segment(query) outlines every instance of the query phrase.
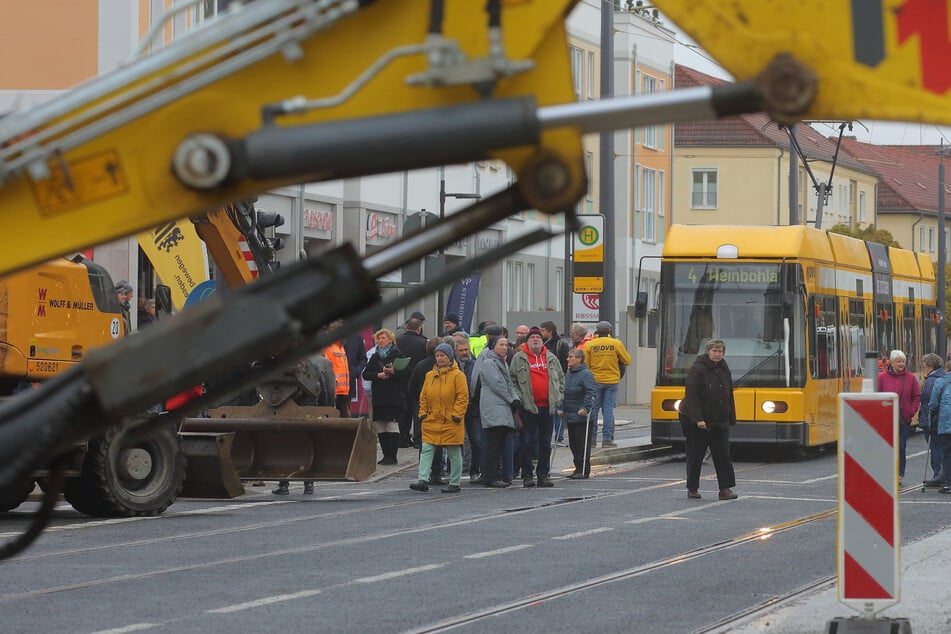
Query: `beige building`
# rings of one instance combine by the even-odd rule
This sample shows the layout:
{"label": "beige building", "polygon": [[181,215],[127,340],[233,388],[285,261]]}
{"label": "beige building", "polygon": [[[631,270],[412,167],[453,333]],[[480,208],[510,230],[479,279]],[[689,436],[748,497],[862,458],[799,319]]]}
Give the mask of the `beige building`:
{"label": "beige building", "polygon": [[[832,171],[837,142],[824,137],[809,125],[796,126],[796,137],[804,157],[792,153],[788,134],[765,114],[751,114],[714,121],[675,125],[674,169],[677,181],[674,188],[672,222],[687,224],[729,224],[790,225],[790,165],[796,165],[798,185],[795,198],[798,222],[815,226],[819,200],[812,178],[821,183],[828,183],[832,174],[831,191],[823,205],[820,227],[827,228],[839,223],[861,228],[876,222],[874,200],[879,177],[872,168],[841,151]],[[726,83],[721,80],[679,65],[676,70],[677,88]],[[803,163],[803,158],[808,162],[808,170]]]}

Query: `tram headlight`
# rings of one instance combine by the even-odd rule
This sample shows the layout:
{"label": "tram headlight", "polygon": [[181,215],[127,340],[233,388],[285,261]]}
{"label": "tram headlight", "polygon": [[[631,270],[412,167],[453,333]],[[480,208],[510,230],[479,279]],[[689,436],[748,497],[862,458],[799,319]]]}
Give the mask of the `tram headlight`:
{"label": "tram headlight", "polygon": [[780,401],[765,400],[761,405],[762,411],[767,414],[777,414],[786,412],[788,409],[787,403]]}
{"label": "tram headlight", "polygon": [[665,411],[674,411],[679,412],[679,409],[682,399],[666,399],[662,401],[661,407]]}

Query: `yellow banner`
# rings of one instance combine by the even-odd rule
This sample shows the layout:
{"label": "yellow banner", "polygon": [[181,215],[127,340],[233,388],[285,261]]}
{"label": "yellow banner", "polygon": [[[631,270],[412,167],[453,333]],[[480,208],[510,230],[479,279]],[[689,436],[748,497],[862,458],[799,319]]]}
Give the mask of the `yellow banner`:
{"label": "yellow banner", "polygon": [[726,3],[721,0],[656,0],[655,4],[739,81],[754,78],[778,53],[789,53],[818,75],[818,97],[804,119],[879,119],[951,124],[951,74],[948,0],[732,0]]}
{"label": "yellow banner", "polygon": [[140,246],[152,263],[162,283],[170,286],[173,303],[177,310],[181,310],[190,293],[196,286],[209,279],[207,260],[203,243],[190,220],[184,219],[165,224],[136,236]]}

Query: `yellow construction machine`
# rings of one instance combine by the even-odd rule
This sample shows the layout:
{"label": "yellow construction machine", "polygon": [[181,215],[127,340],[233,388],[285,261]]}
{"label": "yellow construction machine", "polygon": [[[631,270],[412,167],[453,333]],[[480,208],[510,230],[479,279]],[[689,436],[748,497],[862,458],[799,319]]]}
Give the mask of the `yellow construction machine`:
{"label": "yellow construction machine", "polygon": [[[493,158],[505,160],[517,178],[512,186],[362,259],[349,244],[202,303],[135,336],[91,352],[81,363],[0,407],[0,488],[8,490],[48,464],[47,495],[28,534],[0,551],[1,557],[24,547],[48,520],[67,462],[61,457],[74,442],[96,435],[176,423],[186,415],[279,371],[335,338],[344,337],[479,267],[553,236],[544,229],[524,235],[381,304],[376,279],[524,209],[565,214],[571,228],[574,207],[587,190],[582,134],[763,111],[786,123],[808,118],[903,118],[947,123],[950,118],[942,84],[933,78],[946,66],[915,31],[919,0],[836,1],[736,0],[729,2],[667,0],[656,4],[717,56],[739,81],[734,84],[575,103],[565,24],[576,0],[256,0],[238,3],[185,36],[32,110],[0,119],[0,224],[0,272],[8,272],[177,218],[196,216],[285,184],[367,175]],[[171,395],[226,373],[229,380],[161,423],[152,422],[140,413]],[[346,323],[331,335],[322,329],[338,317]]]}
{"label": "yellow construction machine", "polygon": [[[241,481],[255,479],[364,480],[374,472],[376,439],[366,418],[343,419],[333,406],[333,388],[310,363],[299,363],[254,386],[247,405],[233,404],[172,425],[169,416],[154,412],[147,430],[124,424],[75,444],[69,453],[63,495],[78,511],[97,516],[153,515],[164,511],[180,494],[190,497],[235,497],[245,492]],[[79,255],[71,259],[61,258],[0,278],[0,398],[34,388],[81,362],[90,351],[124,338],[123,319],[111,277],[103,267]],[[249,200],[192,218],[200,237],[207,243],[226,287],[239,287],[270,271],[270,243],[257,226],[257,213]],[[0,491],[0,513],[18,507],[33,490],[35,478],[44,486],[46,474],[41,470]]]}

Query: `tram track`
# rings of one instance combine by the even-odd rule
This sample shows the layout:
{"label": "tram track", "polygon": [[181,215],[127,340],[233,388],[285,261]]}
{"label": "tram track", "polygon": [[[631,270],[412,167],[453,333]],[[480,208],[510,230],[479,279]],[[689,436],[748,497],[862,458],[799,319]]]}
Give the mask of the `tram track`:
{"label": "tram track", "polygon": [[[415,506],[450,503],[453,498],[431,496],[337,511],[319,513],[225,528],[176,534],[172,536],[127,541],[75,549],[21,555],[10,561],[21,562],[120,548],[126,548],[175,541],[223,536],[256,530],[263,530],[300,523],[340,518],[362,513],[382,512]],[[100,529],[126,523],[151,522],[170,522],[184,517],[232,511],[265,505],[279,505],[330,502],[349,500],[354,496],[342,495],[316,496],[304,503],[288,500],[269,500],[264,502],[248,500],[221,506],[169,512],[151,517],[113,518],[109,519],[89,518],[47,528],[45,532],[52,535],[63,532]],[[624,491],[617,491],[595,495],[566,497],[554,503],[576,502],[598,498],[642,492],[652,488],[682,484],[682,481],[667,481],[653,487]],[[511,505],[498,511],[477,516],[475,520],[490,519],[515,512],[523,512],[550,507],[552,503],[531,506]],[[604,476],[645,468],[639,465],[628,468],[613,468],[598,475]],[[465,495],[492,495],[498,493],[479,487],[470,487]],[[11,531],[0,533],[0,539],[9,538],[19,533]],[[6,515],[5,520],[16,520],[16,513]]]}
{"label": "tram track", "polygon": [[[828,519],[835,518],[838,512],[836,508],[826,510],[709,545],[652,562],[587,580],[566,585],[541,594],[532,595],[486,608],[480,611],[457,616],[415,629],[405,630],[401,634],[427,634],[443,632],[489,620],[522,609],[534,607],[563,598],[569,595],[594,589],[604,585],[621,582],[741,546]],[[737,626],[805,596],[829,588],[835,581],[837,576],[829,574],[783,595],[775,596],[725,618],[715,623],[693,631],[693,634],[725,634]],[[901,488],[899,494],[909,493],[918,490],[918,485]]]}
{"label": "tram track", "polygon": [[530,595],[508,602],[498,604],[479,611],[460,615],[418,628],[403,631],[402,634],[428,634],[449,631],[456,628],[489,620],[522,609],[536,607],[581,592],[592,590],[602,586],[625,581],[731,549],[818,522],[835,516],[836,510],[832,509],[752,532],[644,564],[566,585],[541,593]]}
{"label": "tram track", "polygon": [[[622,475],[642,470],[644,466],[636,465],[629,468],[613,468],[603,474],[610,489],[601,491],[561,489],[555,491],[571,496],[541,499],[536,496],[506,495],[496,491],[475,489],[469,495],[496,496],[504,506],[439,523],[416,526],[393,532],[367,534],[320,543],[227,557],[211,561],[189,561],[159,569],[121,574],[43,588],[27,589],[0,595],[0,604],[15,605],[17,601],[92,588],[107,588],[114,584],[150,579],[218,566],[238,565],[280,557],[302,555],[326,549],[355,546],[386,539],[403,537],[443,529],[452,530],[459,527],[511,516],[529,514],[557,506],[611,500],[652,491],[684,487],[683,479],[642,478],[651,481],[629,489],[630,480]],[[631,567],[580,580],[536,594],[530,594],[483,607],[469,605],[469,611],[428,624],[417,621],[407,632],[441,632],[467,627],[491,629],[494,618],[614,584],[618,588],[625,581],[654,574],[663,575],[665,570],[676,570],[678,566],[799,529],[836,517],[837,508],[828,509]],[[48,560],[115,548],[136,548],[158,543],[223,536],[302,522],[318,522],[359,513],[377,513],[395,509],[447,503],[458,497],[423,496],[415,498],[340,510],[327,513],[308,513],[304,516],[189,533],[28,555],[13,561]],[[201,608],[178,616],[173,621],[186,622],[196,618],[208,618],[278,601],[294,601],[297,594],[310,596],[417,573],[409,569],[391,570],[325,586],[317,586],[289,596],[264,594],[250,601]],[[728,632],[730,628],[756,618],[798,598],[828,587],[835,577],[823,577],[784,595],[771,597],[694,632]],[[686,513],[697,513],[719,506],[738,502],[715,502],[624,522],[634,524],[661,519],[679,519]],[[466,560],[499,555],[494,552],[467,554],[442,562],[430,563],[430,568],[449,567]],[[150,520],[155,521],[205,513],[217,507],[193,509]],[[739,467],[738,472],[751,473],[769,464],[747,464]],[[543,546],[542,541],[519,545],[520,549]],[[326,500],[347,500],[345,495],[327,495]],[[907,486],[900,493],[917,491],[919,486]],[[619,477],[619,482],[610,482],[611,476]],[[534,499],[531,505],[518,504]],[[388,495],[388,490],[373,495]],[[280,504],[297,504],[291,500]],[[578,533],[567,538],[584,536]]]}
{"label": "tram track", "polygon": [[[0,603],[81,589],[181,573],[196,569],[239,564],[256,560],[298,555],[334,548],[351,546],[440,530],[448,530],[461,526],[547,510],[556,505],[569,505],[629,496],[683,485],[683,480],[669,480],[629,489],[535,501],[532,505],[520,505],[518,498],[511,496],[504,506],[493,511],[465,516],[455,520],[411,527],[397,531],[382,532],[291,548],[273,549],[263,552],[199,562],[191,562],[182,565],[87,580],[71,584],[0,594]],[[7,562],[0,562],[0,567],[85,555],[98,552],[140,548],[158,544],[174,544],[181,547],[189,541],[207,538],[219,538],[250,531],[272,531],[277,527],[303,523],[312,523],[357,514],[387,512],[395,509],[434,504],[449,504],[453,498],[439,497],[426,497],[325,513],[313,513],[291,518],[275,519],[244,525],[156,537],[109,542],[89,546],[22,555]],[[229,507],[214,507],[167,514],[151,518],[127,518],[136,521],[170,521],[179,517],[217,511]],[[84,527],[95,528],[109,526],[108,520],[92,520]],[[498,495],[497,491],[480,489],[469,495]],[[84,525],[72,524],[52,529],[80,530]],[[611,469],[612,473],[635,471],[642,467],[634,466],[627,469]],[[339,499],[343,496],[329,496],[329,499]],[[748,470],[762,465],[750,465]]]}

